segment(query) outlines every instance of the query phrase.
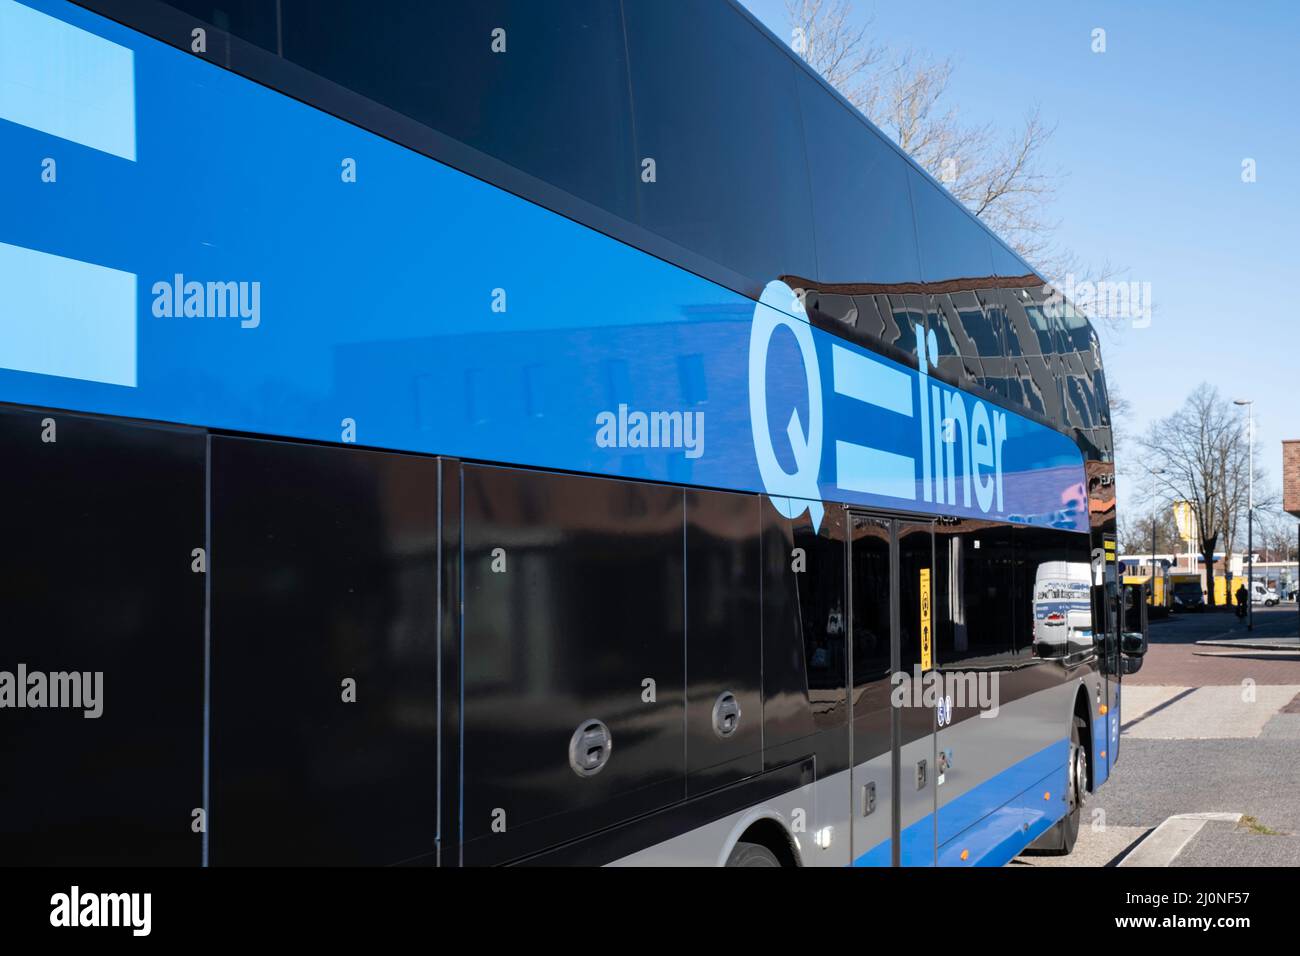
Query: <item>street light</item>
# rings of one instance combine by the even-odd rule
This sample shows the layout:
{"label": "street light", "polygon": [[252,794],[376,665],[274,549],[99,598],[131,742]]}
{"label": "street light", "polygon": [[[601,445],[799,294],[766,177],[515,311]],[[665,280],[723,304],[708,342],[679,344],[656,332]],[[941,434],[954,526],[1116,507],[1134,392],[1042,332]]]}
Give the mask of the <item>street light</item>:
{"label": "street light", "polygon": [[[1166,473],[1163,468],[1152,468],[1144,466],[1153,477],[1152,506],[1151,572],[1150,591],[1148,602],[1154,609],[1154,589],[1156,573],[1156,534],[1157,530],[1156,487],[1156,476]],[[1169,596],[1165,595],[1163,599],[1167,600]]]}
{"label": "street light", "polygon": [[1253,400],[1240,400],[1234,400],[1235,405],[1248,407],[1248,467],[1249,471],[1248,484],[1248,598],[1247,603],[1248,625],[1248,631],[1253,631],[1253,605],[1254,601],[1253,582]]}

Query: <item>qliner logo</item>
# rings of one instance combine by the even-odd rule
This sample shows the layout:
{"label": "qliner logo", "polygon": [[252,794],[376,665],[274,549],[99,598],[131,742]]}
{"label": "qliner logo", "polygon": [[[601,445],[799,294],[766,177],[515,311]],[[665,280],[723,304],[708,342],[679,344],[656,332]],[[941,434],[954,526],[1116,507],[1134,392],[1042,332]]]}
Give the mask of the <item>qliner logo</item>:
{"label": "qliner logo", "polygon": [[[935,333],[918,338],[918,373],[836,343],[831,345],[831,387],[834,393],[887,413],[886,426],[894,447],[902,446],[920,454],[905,454],[835,437],[835,488],[842,492],[908,501],[922,500],[986,513],[1004,513],[1003,450],[1008,436],[1007,413],[931,379],[928,370],[939,358]],[[821,473],[826,424],[821,368],[813,327],[782,310],[798,300],[787,284],[775,280],[767,285],[755,310],[751,330],[749,360],[749,398],[755,453],[762,481],[778,512],[791,519],[807,511],[816,529],[824,514]],[[777,457],[768,415],[769,352],[774,334],[783,327],[792,334],[801,358],[806,385],[808,423],[804,423],[795,407],[783,427],[796,467],[787,472]]]}

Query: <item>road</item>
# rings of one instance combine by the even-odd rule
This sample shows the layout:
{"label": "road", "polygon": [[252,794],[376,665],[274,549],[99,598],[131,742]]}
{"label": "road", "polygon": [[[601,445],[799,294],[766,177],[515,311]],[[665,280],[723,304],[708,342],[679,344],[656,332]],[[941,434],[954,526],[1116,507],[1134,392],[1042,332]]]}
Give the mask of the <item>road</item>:
{"label": "road", "polygon": [[[1024,855],[1017,864],[1041,866],[1112,866],[1163,821],[1172,815],[1223,812],[1243,815],[1241,822],[1207,821],[1169,864],[1175,866],[1300,866],[1300,673],[1300,617],[1294,603],[1270,609],[1257,608],[1253,634],[1230,613],[1193,614],[1151,623],[1151,645],[1140,673],[1124,678],[1122,738],[1119,763],[1106,785],[1085,806],[1085,820],[1074,855],[1063,858]],[[1271,645],[1267,648],[1240,646],[1246,641]],[[1208,646],[1205,641],[1226,642],[1229,646]]]}

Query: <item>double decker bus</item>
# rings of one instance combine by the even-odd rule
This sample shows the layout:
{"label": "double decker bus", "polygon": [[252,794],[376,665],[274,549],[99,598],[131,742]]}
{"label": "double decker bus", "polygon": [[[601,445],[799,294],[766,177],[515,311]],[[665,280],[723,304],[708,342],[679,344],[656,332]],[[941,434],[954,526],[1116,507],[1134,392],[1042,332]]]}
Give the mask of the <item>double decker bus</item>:
{"label": "double decker bus", "polygon": [[[293,0],[0,0],[0,500],[3,504],[0,676],[0,863],[87,865],[1000,865],[1031,844],[1069,851],[1087,799],[1118,759],[1121,674],[1140,664],[1144,636],[1123,633],[1115,570],[1112,444],[1100,348],[1088,321],[740,6],[726,0],[504,0],[427,4]],[[1048,620],[1044,581],[1089,582],[1092,627]]]}

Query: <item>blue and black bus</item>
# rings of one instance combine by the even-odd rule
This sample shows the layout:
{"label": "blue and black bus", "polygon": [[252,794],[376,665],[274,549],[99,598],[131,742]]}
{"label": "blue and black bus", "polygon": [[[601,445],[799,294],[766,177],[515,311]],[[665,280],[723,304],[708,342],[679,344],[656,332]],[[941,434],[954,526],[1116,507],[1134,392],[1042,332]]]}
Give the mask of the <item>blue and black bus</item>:
{"label": "blue and black bus", "polygon": [[347,0],[0,0],[0,617],[1,863],[90,865],[487,864],[975,865],[1004,863],[1030,845],[1069,851],[1087,799],[1118,759],[1121,674],[1139,666],[1145,632],[1127,619],[1115,574],[1112,440],[1098,336],[1026,264],[744,10],[730,0],[495,0],[418,4]]}

